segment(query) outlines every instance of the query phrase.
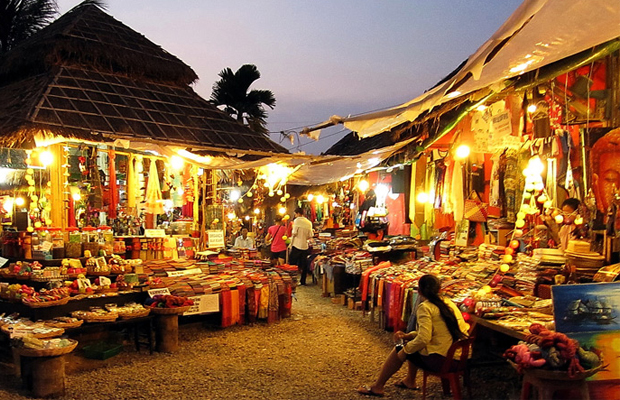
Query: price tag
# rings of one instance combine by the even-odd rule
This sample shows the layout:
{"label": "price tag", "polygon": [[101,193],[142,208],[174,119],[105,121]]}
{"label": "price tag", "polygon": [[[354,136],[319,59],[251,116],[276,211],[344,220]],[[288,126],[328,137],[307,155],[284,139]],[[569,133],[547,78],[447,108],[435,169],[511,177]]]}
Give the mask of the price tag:
{"label": "price tag", "polygon": [[199,268],[195,268],[191,269],[183,270],[171,271],[167,271],[167,275],[170,277],[177,277],[182,276],[193,275],[202,273],[202,270]]}
{"label": "price tag", "polygon": [[148,290],[148,294],[151,298],[157,295],[170,295],[170,293],[169,288],[158,288],[156,289],[152,289]]}
{"label": "price tag", "polygon": [[150,238],[161,238],[166,237],[165,230],[163,229],[145,229],[145,237]]}
{"label": "price tag", "polygon": [[51,251],[52,245],[53,245],[52,242],[46,241],[44,241],[40,246],[40,250],[43,251],[47,252]]}

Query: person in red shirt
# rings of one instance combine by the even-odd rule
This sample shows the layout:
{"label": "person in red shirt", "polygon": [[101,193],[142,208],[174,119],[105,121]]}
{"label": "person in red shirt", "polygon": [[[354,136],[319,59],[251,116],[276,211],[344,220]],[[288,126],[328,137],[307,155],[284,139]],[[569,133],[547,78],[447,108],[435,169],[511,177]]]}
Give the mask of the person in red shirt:
{"label": "person in red shirt", "polygon": [[284,223],[282,216],[275,216],[275,224],[268,229],[268,233],[266,237],[266,243],[271,242],[270,248],[271,252],[271,258],[273,262],[274,260],[278,266],[284,264],[286,257],[287,246],[284,238],[287,234],[287,228]]}

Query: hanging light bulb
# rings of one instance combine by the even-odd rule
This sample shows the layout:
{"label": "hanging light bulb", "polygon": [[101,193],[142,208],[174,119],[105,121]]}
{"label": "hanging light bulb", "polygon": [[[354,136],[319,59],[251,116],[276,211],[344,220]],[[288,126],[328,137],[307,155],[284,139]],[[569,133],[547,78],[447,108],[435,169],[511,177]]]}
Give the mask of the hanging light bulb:
{"label": "hanging light bulb", "polygon": [[278,192],[276,192],[278,196],[282,196],[283,195],[283,191],[280,189],[278,190],[276,191]]}
{"label": "hanging light bulb", "polygon": [[555,216],[555,220],[557,224],[562,224],[564,221],[564,217],[561,215],[559,214]]}
{"label": "hanging light bulb", "polygon": [[246,216],[243,218],[247,221],[251,220],[250,219],[250,216]]}
{"label": "hanging light bulb", "polygon": [[318,195],[316,198],[317,205],[318,204],[323,204],[325,200],[324,196],[322,195]]}
{"label": "hanging light bulb", "polygon": [[43,166],[47,167],[48,166],[52,164],[54,158],[53,154],[49,150],[45,150],[39,154],[39,160]]}
{"label": "hanging light bulb", "polygon": [[367,180],[363,179],[358,182],[358,189],[363,193],[364,193],[368,190],[369,186],[369,182]]}
{"label": "hanging light bulb", "polygon": [[312,201],[314,199],[314,195],[312,194],[308,194],[307,197],[308,201]]}
{"label": "hanging light bulb", "polygon": [[428,194],[424,192],[420,192],[416,197],[416,200],[420,203],[424,203],[422,204],[429,202],[429,200],[430,198]]}
{"label": "hanging light bulb", "polygon": [[233,191],[232,189],[229,195],[229,200],[233,202],[238,200],[239,199],[240,199],[241,194],[239,190],[234,189]]}
{"label": "hanging light bulb", "polygon": [[81,196],[80,193],[73,193],[72,195],[72,199],[75,201],[79,201],[81,200]]}
{"label": "hanging light bulb", "polygon": [[23,197],[17,197],[15,200],[15,205],[22,207],[25,203],[25,201]]}
{"label": "hanging light bulb", "polygon": [[170,159],[170,163],[171,167],[175,170],[179,170],[183,168],[184,164],[184,159],[177,155],[173,155]]}
{"label": "hanging light bulb", "polygon": [[506,273],[510,268],[511,267],[507,264],[501,264],[500,266],[500,270],[502,273]]}
{"label": "hanging light bulb", "polygon": [[236,214],[233,212],[231,212],[227,214],[227,216],[229,220],[233,220],[236,219]]}
{"label": "hanging light bulb", "polygon": [[279,211],[278,209],[279,214],[283,215],[284,214],[286,213],[286,208],[284,206],[280,206]]}
{"label": "hanging light bulb", "polygon": [[260,215],[260,210],[259,208],[255,208],[254,210],[254,214],[258,215],[259,213]]}
{"label": "hanging light bulb", "polygon": [[537,108],[538,107],[534,104],[530,104],[529,106],[528,104],[527,110],[529,113],[533,113],[536,112]]}
{"label": "hanging light bulb", "polygon": [[14,200],[11,198],[9,198],[4,201],[3,206],[4,210],[8,213],[12,213],[13,208],[14,204]]}
{"label": "hanging light bulb", "polygon": [[455,154],[456,158],[461,159],[467,158],[470,154],[470,147],[464,144],[462,145],[460,145],[456,150]]}
{"label": "hanging light bulb", "polygon": [[248,192],[247,192],[246,196],[251,198],[253,195],[254,194],[250,191]]}

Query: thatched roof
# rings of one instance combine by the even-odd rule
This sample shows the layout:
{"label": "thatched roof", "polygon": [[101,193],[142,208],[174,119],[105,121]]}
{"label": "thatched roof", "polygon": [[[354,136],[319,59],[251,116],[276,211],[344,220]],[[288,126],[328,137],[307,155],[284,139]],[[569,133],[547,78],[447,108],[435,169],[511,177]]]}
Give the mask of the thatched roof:
{"label": "thatched roof", "polygon": [[194,148],[247,150],[257,152],[288,152],[283,147],[244,126],[195,93],[189,84],[197,78],[193,70],[177,58],[115,19],[93,4],[81,4],[7,54],[0,62],[0,146],[14,146],[31,145],[33,133],[42,130],[75,138],[100,142],[118,138],[147,141],[152,140]]}

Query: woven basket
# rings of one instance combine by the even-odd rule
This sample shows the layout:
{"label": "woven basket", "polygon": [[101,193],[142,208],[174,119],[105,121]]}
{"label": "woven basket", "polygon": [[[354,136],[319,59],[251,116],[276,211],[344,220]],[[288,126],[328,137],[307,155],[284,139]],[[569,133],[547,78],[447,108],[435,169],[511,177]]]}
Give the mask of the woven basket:
{"label": "woven basket", "polygon": [[92,271],[88,270],[86,274],[86,275],[97,276],[106,276],[111,274],[111,270],[105,271]]}
{"label": "woven basket", "polygon": [[102,316],[76,317],[88,323],[107,322],[113,322],[118,318],[118,314],[116,313],[108,313],[108,315]]}
{"label": "woven basket", "polygon": [[95,293],[111,293],[118,292],[119,290],[118,286],[117,288],[101,288],[95,291]]}
{"label": "woven basket", "polygon": [[84,322],[83,320],[79,320],[75,322],[65,322],[49,321],[45,322],[45,325],[50,327],[68,329],[80,327]]}
{"label": "woven basket", "polygon": [[45,357],[58,356],[72,352],[74,350],[78,343],[77,341],[71,339],[67,339],[72,343],[68,346],[62,348],[44,349],[17,348],[18,353],[22,356],[33,357]]}
{"label": "woven basket", "polygon": [[43,308],[55,306],[64,305],[68,303],[70,299],[70,297],[66,297],[59,300],[43,302],[27,302],[23,300],[22,301],[23,304],[29,307],[34,308]]}
{"label": "woven basket", "polygon": [[162,315],[181,314],[187,311],[192,307],[190,306],[182,306],[184,307],[168,308],[163,308],[155,307],[149,309],[155,314]]}
{"label": "woven basket", "polygon": [[147,308],[145,310],[137,312],[131,312],[127,313],[119,312],[118,314],[120,318],[124,320],[129,319],[145,317],[149,315],[151,310]]}
{"label": "woven basket", "polygon": [[[40,333],[36,334],[32,333],[28,335],[38,339],[43,339],[52,338],[60,336],[65,333],[63,328],[56,327],[52,327],[50,328],[58,328],[58,330],[52,332],[46,333]],[[1,329],[5,334],[10,335],[10,331],[9,327],[12,325],[4,325]],[[50,326],[46,324],[49,328]]]}

